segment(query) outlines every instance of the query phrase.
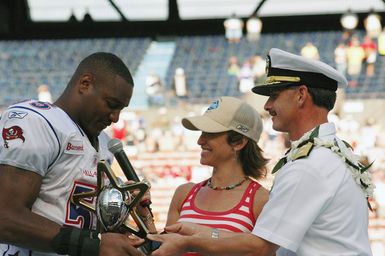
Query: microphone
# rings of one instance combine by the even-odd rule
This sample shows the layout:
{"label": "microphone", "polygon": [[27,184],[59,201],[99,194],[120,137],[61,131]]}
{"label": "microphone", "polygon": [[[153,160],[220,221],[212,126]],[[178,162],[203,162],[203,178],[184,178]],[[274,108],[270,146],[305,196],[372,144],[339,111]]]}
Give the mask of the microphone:
{"label": "microphone", "polygon": [[[108,143],[108,150],[114,155],[120,166],[124,174],[128,180],[132,180],[136,182],[141,182],[123,149],[123,145],[121,141],[117,139],[111,139]],[[160,242],[149,240],[146,239],[146,243],[139,248],[147,255],[147,254],[159,248],[161,244]],[[141,207],[146,207],[150,213],[152,218],[154,216],[150,206],[152,201],[148,200],[145,200],[140,203]],[[149,229],[150,233],[156,233],[156,228],[152,220],[152,228],[150,225]]]}
{"label": "microphone", "polygon": [[124,174],[128,180],[132,180],[136,182],[139,182],[140,180],[125,153],[123,149],[123,145],[121,141],[117,139],[111,139],[108,143],[108,150],[113,154],[118,162]]}
{"label": "microphone", "polygon": [[[121,141],[117,139],[111,139],[108,143],[108,150],[112,153],[113,153],[127,179],[128,180],[132,180],[136,182],[140,182],[140,180],[135,171],[123,149],[123,145]],[[145,200],[140,203],[140,205],[144,207],[148,207],[151,203],[151,201],[149,200]]]}

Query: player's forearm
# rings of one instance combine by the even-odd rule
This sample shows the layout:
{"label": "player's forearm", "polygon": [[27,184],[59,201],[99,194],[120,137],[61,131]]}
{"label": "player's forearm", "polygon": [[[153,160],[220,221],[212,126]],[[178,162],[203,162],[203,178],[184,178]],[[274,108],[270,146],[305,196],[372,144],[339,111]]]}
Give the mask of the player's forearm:
{"label": "player's forearm", "polygon": [[9,209],[0,209],[0,242],[3,243],[11,244],[22,247],[29,248],[33,250],[46,251],[52,251],[51,244],[50,244],[53,238],[60,230],[60,225],[39,215],[32,213],[29,209],[21,210],[19,209],[13,210]]}

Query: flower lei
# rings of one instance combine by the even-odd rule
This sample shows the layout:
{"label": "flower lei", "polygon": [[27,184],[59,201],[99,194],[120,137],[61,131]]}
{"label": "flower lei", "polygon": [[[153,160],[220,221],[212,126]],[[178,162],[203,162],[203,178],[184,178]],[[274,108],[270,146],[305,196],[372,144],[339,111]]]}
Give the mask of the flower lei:
{"label": "flower lei", "polygon": [[[277,172],[283,166],[289,161],[293,161],[297,159],[303,158],[308,156],[314,147],[325,147],[329,149],[335,153],[343,159],[351,171],[354,179],[357,184],[363,191],[365,196],[368,200],[373,197],[373,192],[375,187],[372,181],[371,175],[367,170],[372,166],[373,162],[367,166],[365,166],[359,162],[359,157],[353,153],[352,147],[346,142],[342,141],[346,147],[341,147],[336,139],[330,141],[326,141],[318,138],[319,130],[319,126],[318,126],[310,132],[305,133],[303,137],[297,141],[293,143],[291,148],[284,157],[280,159],[274,167],[272,172],[273,174]],[[372,211],[372,209],[368,201],[368,206]]]}

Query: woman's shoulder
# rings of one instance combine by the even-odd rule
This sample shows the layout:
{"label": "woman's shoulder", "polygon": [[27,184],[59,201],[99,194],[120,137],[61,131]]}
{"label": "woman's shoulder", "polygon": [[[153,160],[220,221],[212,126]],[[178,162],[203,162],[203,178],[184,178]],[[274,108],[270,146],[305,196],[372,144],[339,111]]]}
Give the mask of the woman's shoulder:
{"label": "woman's shoulder", "polygon": [[202,183],[186,182],[188,183],[184,183],[180,185],[179,185],[175,191],[175,194],[180,195],[183,197],[187,196],[187,194],[195,187]]}
{"label": "woman's shoulder", "polygon": [[176,190],[177,191],[184,191],[188,190],[188,191],[192,189],[196,184],[197,186],[197,183],[191,182],[186,182],[188,183],[184,183],[178,186]]}
{"label": "woman's shoulder", "polygon": [[267,202],[269,198],[269,190],[264,187],[261,185],[257,190],[254,197],[253,204],[253,210],[255,218],[258,218],[259,215],[262,210],[263,207]]}
{"label": "woman's shoulder", "polygon": [[267,189],[257,181],[253,180],[250,181],[258,185],[257,191],[256,189],[255,194],[254,201],[257,202],[262,203],[263,205],[268,201],[269,195],[269,190]]}

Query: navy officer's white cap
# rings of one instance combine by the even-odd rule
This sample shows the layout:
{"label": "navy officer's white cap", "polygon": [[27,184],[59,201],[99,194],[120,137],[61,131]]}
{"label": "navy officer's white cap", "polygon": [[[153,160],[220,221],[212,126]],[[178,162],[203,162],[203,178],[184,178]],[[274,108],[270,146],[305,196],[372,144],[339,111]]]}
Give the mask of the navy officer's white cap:
{"label": "navy officer's white cap", "polygon": [[269,52],[266,61],[266,68],[267,78],[265,84],[256,85],[252,90],[254,93],[262,95],[269,96],[272,90],[282,88],[286,88],[290,86],[306,85],[307,87],[320,88],[335,91],[339,88],[346,88],[348,83],[345,77],[339,72],[330,66],[320,61],[314,60],[293,54],[273,47]]}

